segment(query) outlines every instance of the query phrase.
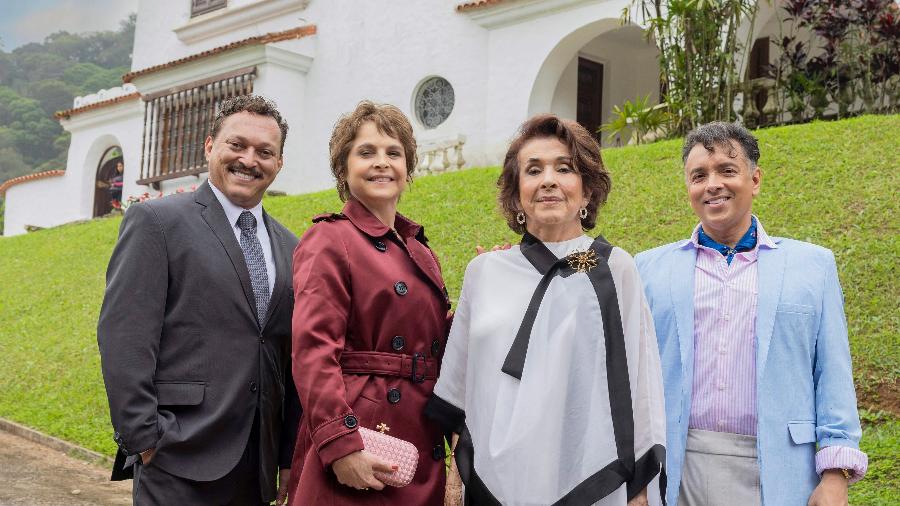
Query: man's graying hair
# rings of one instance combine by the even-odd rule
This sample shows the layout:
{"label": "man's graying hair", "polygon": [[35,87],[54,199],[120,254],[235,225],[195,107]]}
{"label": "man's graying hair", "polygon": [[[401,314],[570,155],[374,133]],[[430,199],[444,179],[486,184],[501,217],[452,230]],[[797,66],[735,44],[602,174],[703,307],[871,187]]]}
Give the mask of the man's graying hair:
{"label": "man's graying hair", "polygon": [[288,131],[288,125],[279,112],[275,103],[259,95],[240,95],[226,99],[222,102],[213,122],[210,135],[214,140],[216,138],[224,121],[228,116],[245,111],[264,116],[270,117],[276,121],[281,132],[281,143],[278,157],[283,155],[285,142]]}
{"label": "man's graying hair", "polygon": [[716,146],[728,146],[727,156],[734,158],[739,154],[732,147],[731,140],[736,141],[742,148],[750,163],[750,168],[756,168],[760,155],[758,142],[751,132],[740,124],[715,121],[699,126],[688,133],[685,139],[682,152],[682,162],[685,163],[690,152],[699,143],[712,154]]}

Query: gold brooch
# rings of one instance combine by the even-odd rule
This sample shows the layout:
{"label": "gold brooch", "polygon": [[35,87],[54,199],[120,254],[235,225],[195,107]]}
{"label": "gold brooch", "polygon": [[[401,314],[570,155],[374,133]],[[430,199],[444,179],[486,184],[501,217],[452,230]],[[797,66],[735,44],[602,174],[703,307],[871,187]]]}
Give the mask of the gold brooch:
{"label": "gold brooch", "polygon": [[382,422],[376,426],[376,429],[380,431],[383,435],[384,434],[390,430],[389,426],[386,424]]}
{"label": "gold brooch", "polygon": [[597,253],[593,249],[589,249],[584,251],[576,251],[569,254],[566,258],[568,265],[573,269],[581,273],[586,273],[598,265]]}

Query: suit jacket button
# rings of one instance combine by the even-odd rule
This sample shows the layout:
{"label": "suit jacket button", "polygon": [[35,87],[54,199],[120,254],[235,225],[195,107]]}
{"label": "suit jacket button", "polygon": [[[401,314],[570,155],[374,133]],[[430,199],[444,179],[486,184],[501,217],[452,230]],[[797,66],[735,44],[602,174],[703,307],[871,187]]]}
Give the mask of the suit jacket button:
{"label": "suit jacket button", "polygon": [[432,356],[436,356],[439,354],[440,350],[440,342],[438,339],[434,339],[431,346],[431,354]]}
{"label": "suit jacket button", "polygon": [[124,447],[120,447],[120,451],[123,455],[128,456],[129,454],[129,452]]}
{"label": "suit jacket button", "polygon": [[249,385],[249,388],[251,392],[255,392],[258,390],[258,386],[256,382],[255,381],[251,381]]}
{"label": "suit jacket button", "polygon": [[405,337],[397,335],[393,337],[391,341],[391,346],[394,351],[400,351],[404,348],[405,344]]}
{"label": "suit jacket button", "polygon": [[438,461],[442,460],[445,456],[444,446],[441,444],[434,446],[432,453],[433,460]]}
{"label": "suit jacket button", "polygon": [[394,404],[398,403],[401,398],[401,394],[399,390],[395,388],[393,388],[388,391],[387,396],[389,403]]}
{"label": "suit jacket button", "polygon": [[385,252],[387,248],[386,243],[380,240],[374,242],[374,246],[377,250],[381,252]]}
{"label": "suit jacket button", "polygon": [[354,415],[350,414],[351,415],[346,415],[344,418],[344,424],[347,428],[352,429],[358,426],[358,421],[357,419]]}
{"label": "suit jacket button", "polygon": [[407,294],[408,292],[408,288],[406,283],[402,281],[399,281],[395,283],[394,287],[395,291],[398,295],[403,296]]}

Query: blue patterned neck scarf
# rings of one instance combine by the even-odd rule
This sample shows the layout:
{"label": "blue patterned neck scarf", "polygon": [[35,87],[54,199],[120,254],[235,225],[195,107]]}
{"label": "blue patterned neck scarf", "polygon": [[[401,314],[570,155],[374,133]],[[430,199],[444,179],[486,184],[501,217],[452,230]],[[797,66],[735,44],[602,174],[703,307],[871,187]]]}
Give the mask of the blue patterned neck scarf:
{"label": "blue patterned neck scarf", "polygon": [[736,253],[750,251],[756,246],[757,240],[757,223],[755,217],[751,217],[751,225],[747,231],[737,243],[734,248],[718,243],[706,234],[701,226],[698,233],[698,243],[703,246],[714,249],[726,257],[726,261],[730,265]]}

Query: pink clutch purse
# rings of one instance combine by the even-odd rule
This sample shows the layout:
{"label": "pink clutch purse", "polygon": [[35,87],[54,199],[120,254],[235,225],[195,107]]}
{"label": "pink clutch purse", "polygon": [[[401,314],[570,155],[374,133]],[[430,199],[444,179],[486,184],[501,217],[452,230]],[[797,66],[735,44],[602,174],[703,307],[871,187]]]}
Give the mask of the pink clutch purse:
{"label": "pink clutch purse", "polygon": [[376,431],[361,427],[357,430],[362,438],[366,451],[399,468],[392,473],[375,472],[374,476],[387,485],[401,487],[408,485],[412,480],[416,471],[419,457],[416,447],[410,442]]}

